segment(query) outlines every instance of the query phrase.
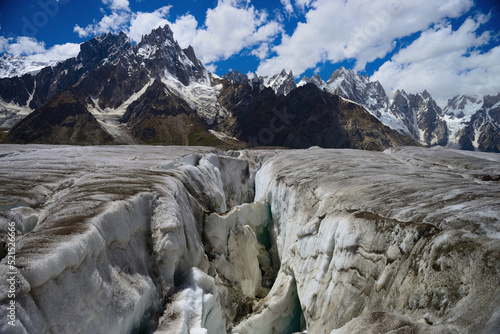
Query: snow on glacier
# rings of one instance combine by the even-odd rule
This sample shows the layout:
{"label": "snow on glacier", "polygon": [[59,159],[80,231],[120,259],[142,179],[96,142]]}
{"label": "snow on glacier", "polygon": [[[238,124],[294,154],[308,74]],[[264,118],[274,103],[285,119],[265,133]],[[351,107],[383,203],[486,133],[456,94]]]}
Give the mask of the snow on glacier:
{"label": "snow on glacier", "polygon": [[[14,220],[18,232],[17,325],[21,332],[44,333],[48,331],[84,333],[154,331],[158,333],[292,333],[296,332],[325,333],[375,333],[377,329],[394,330],[404,326],[416,332],[476,332],[493,333],[500,320],[500,290],[498,283],[500,252],[500,185],[491,179],[500,175],[500,157],[494,154],[425,148],[395,148],[382,152],[347,150],[266,150],[221,152],[213,148],[121,146],[80,147],[39,145],[0,145],[0,237],[4,239],[6,223]],[[4,292],[0,293],[0,325],[4,329],[7,297]],[[1,274],[8,272],[5,258],[0,263]],[[0,281],[0,291],[7,291],[6,282]]]}

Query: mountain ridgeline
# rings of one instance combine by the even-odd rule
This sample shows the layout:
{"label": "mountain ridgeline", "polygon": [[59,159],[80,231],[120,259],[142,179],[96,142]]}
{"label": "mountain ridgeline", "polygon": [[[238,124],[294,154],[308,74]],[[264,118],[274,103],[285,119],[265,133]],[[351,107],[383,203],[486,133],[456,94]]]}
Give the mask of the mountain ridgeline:
{"label": "mountain ridgeline", "polygon": [[[198,59],[192,46],[182,50],[169,27],[165,26],[154,30],[134,46],[124,33],[99,36],[81,44],[78,56],[45,68],[33,75],[31,63],[24,72],[21,58],[0,57],[0,72],[4,77],[0,79],[0,128],[4,130],[3,141],[12,143],[89,144],[134,144],[199,145],[227,147],[279,146],[293,148],[306,148],[312,146],[381,150],[394,146],[408,145],[441,146],[471,150],[500,152],[500,95],[480,97],[462,95],[451,100],[442,110],[426,91],[421,94],[408,94],[404,91],[397,91],[391,102],[380,83],[343,68],[334,72],[326,83],[319,76],[305,77],[297,84],[292,73],[284,71],[271,77],[256,76],[252,78],[235,71],[219,77],[208,72]],[[8,61],[15,61],[16,72],[11,69],[15,66]],[[6,73],[14,73],[19,76],[9,77]]]}

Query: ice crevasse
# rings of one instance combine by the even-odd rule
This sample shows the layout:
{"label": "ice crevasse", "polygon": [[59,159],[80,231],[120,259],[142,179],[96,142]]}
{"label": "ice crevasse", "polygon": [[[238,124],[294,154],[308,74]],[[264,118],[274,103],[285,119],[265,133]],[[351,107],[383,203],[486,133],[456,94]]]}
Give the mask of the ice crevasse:
{"label": "ice crevasse", "polygon": [[[0,330],[7,333],[256,333],[385,333],[393,331],[424,333],[497,333],[500,325],[500,204],[500,187],[495,177],[500,174],[500,158],[493,154],[422,148],[401,148],[380,152],[318,149],[221,152],[211,148],[135,147],[1,146],[0,151],[1,197],[0,225],[3,240],[9,222],[16,222],[16,326],[8,325],[8,281],[0,281]],[[0,265],[3,278],[10,271],[4,253]]]}

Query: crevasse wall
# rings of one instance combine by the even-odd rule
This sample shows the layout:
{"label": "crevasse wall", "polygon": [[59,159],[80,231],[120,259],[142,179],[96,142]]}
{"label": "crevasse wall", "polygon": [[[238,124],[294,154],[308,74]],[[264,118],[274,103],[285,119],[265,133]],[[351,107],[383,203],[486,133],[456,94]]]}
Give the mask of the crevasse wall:
{"label": "crevasse wall", "polygon": [[[273,219],[272,231],[282,263],[278,279],[294,279],[296,286],[288,286],[290,292],[296,289],[309,333],[387,332],[404,326],[417,332],[494,333],[500,329],[500,288],[498,279],[500,271],[499,210],[495,203],[499,200],[499,183],[480,181],[486,177],[480,173],[499,173],[498,156],[474,157],[468,154],[438,150],[405,149],[388,151],[382,154],[347,150],[333,151],[312,149],[304,151],[294,151],[269,159],[256,176],[256,200],[269,202]],[[246,327],[251,328],[262,321],[258,314],[246,319]],[[371,327],[363,316],[356,324],[356,318],[374,312],[385,312],[371,318]],[[401,315],[405,316],[406,322],[392,321]],[[339,328],[350,322],[344,331]]]}
{"label": "crevasse wall", "polygon": [[[255,166],[249,166],[248,159],[187,152],[172,152],[172,160],[151,158],[151,152],[146,153],[141,161],[136,157],[130,160],[130,152],[102,152],[89,148],[77,153],[76,162],[71,148],[50,148],[48,152],[38,152],[39,166],[17,171],[11,176],[22,182],[36,184],[33,193],[21,191],[11,184],[10,199],[1,215],[2,227],[13,219],[18,226],[17,251],[16,297],[17,309],[15,328],[7,323],[7,282],[1,281],[0,311],[2,331],[33,333],[127,333],[155,331],[159,333],[224,332],[231,330],[233,322],[249,312],[254,298],[267,294],[275,276],[271,255],[263,244],[269,239],[266,230],[269,219],[268,206],[262,203],[253,203]],[[38,223],[32,231],[25,230],[24,225],[34,214]],[[21,152],[11,163],[16,165],[32,153]],[[3,260],[0,264],[1,273],[7,275],[8,264]],[[40,168],[50,171],[50,175],[40,177]],[[65,169],[62,163],[72,159],[71,168]],[[38,209],[24,209],[24,202]]]}

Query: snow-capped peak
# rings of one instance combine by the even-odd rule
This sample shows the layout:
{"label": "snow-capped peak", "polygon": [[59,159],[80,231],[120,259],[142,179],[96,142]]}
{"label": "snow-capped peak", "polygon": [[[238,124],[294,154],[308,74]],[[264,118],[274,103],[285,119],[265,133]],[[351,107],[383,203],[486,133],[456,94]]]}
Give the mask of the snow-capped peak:
{"label": "snow-capped peak", "polygon": [[330,78],[326,83],[325,89],[330,92],[334,93],[363,105],[369,112],[379,118],[388,108],[389,103],[388,98],[381,84],[377,81],[371,82],[368,76],[363,77],[360,75],[349,69],[342,67],[334,72]]}
{"label": "snow-capped peak", "polygon": [[255,76],[251,81],[252,85],[260,85],[260,88],[267,87],[273,89],[277,96],[283,95],[287,95],[291,91],[297,87],[292,71],[291,70],[288,74],[284,68],[280,73],[276,74],[271,77],[265,76]]}
{"label": "snow-capped peak", "polygon": [[263,85],[271,88],[275,91],[277,95],[287,95],[289,92],[297,87],[295,81],[292,71],[291,70],[288,74],[284,68],[280,73],[273,76],[269,78],[265,76],[262,81]]}
{"label": "snow-capped peak", "polygon": [[243,74],[236,70],[232,70],[232,71],[223,75],[223,78],[234,82],[241,83],[248,83],[249,81],[249,79],[247,75],[243,75]]}
{"label": "snow-capped peak", "polygon": [[0,58],[0,78],[7,78],[26,75],[24,74],[36,75],[39,71],[45,67],[50,66],[55,66],[58,62],[57,60],[37,61],[32,60],[29,56],[3,54]]}
{"label": "snow-capped peak", "polygon": [[449,100],[447,105],[444,109],[444,114],[456,117],[457,118],[469,118],[474,114],[482,107],[483,103],[483,99],[477,96],[459,95]]}
{"label": "snow-capped peak", "polygon": [[309,83],[313,83],[314,84],[319,88],[321,89],[325,88],[326,84],[318,74],[317,74],[310,78],[303,76],[303,77],[299,83],[297,85],[298,87],[303,86]]}

